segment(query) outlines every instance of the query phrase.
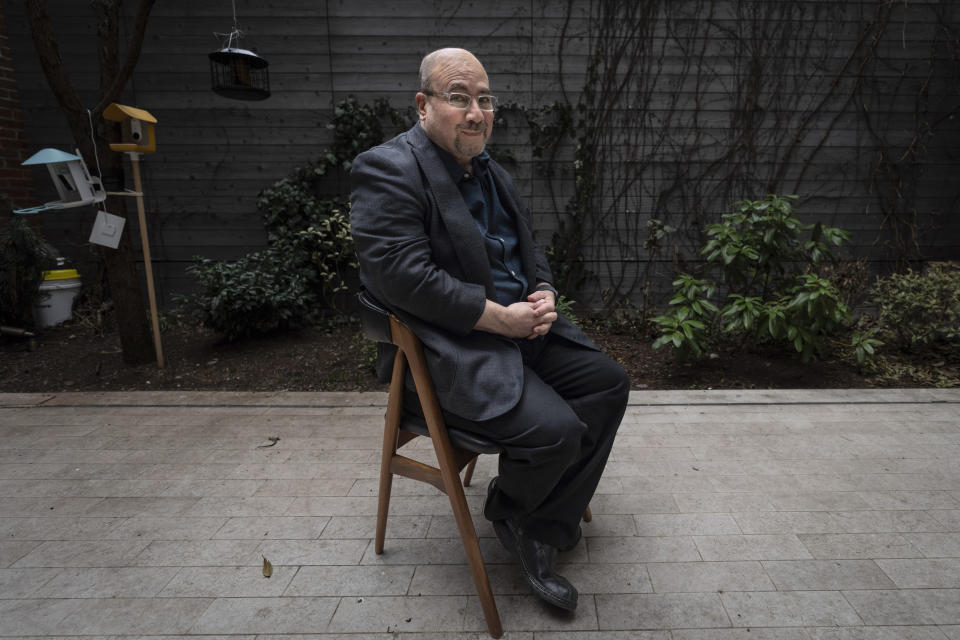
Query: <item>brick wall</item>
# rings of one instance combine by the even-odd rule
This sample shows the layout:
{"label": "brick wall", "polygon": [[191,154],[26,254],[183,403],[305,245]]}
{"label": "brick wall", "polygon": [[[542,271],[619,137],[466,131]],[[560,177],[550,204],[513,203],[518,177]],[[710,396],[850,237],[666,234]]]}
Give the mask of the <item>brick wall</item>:
{"label": "brick wall", "polygon": [[[24,122],[18,89],[15,77],[11,50],[9,46],[6,23],[2,4],[0,4],[0,195],[6,195],[10,200],[14,208],[24,207],[38,204],[37,196],[33,187],[31,171],[20,164],[30,155],[24,129]],[[8,204],[4,203],[0,212],[0,218],[11,214]]]}

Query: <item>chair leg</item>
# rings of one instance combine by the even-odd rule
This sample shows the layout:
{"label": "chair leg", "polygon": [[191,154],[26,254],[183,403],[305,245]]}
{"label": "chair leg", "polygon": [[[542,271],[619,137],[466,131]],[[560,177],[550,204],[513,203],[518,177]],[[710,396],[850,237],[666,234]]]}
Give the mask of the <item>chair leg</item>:
{"label": "chair leg", "polygon": [[392,484],[393,475],[390,470],[391,462],[396,454],[398,446],[400,418],[402,407],[402,390],[403,378],[407,363],[405,356],[400,351],[395,359],[387,409],[384,420],[384,434],[382,448],[375,544],[375,554],[382,554],[383,550]]}
{"label": "chair leg", "polygon": [[585,510],[584,514],[583,515],[583,521],[586,522],[591,522],[592,520],[592,513],[589,505],[588,505]]}
{"label": "chair leg", "polygon": [[474,526],[461,486],[454,486],[449,493],[450,501],[458,527],[465,552],[490,635],[494,638],[500,638],[503,633],[501,622]]}
{"label": "chair leg", "polygon": [[378,506],[376,527],[375,550],[375,554],[382,554],[383,552],[387,519],[389,508],[390,495],[392,486],[392,475],[389,470],[389,462],[382,466],[379,487]]}
{"label": "chair leg", "polygon": [[463,480],[463,487],[469,487],[471,483],[477,460],[477,456],[470,461],[465,469],[465,472]]}

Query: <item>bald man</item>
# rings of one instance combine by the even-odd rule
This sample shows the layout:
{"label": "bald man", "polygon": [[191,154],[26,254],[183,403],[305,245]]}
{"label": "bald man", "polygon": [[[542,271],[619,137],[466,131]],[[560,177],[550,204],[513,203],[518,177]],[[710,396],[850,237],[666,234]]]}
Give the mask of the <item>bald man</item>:
{"label": "bald man", "polygon": [[[599,482],[627,403],[629,382],[624,371],[556,310],[557,294],[545,255],[533,237],[529,213],[507,172],[484,151],[493,129],[496,100],[484,67],[474,55],[464,49],[442,49],[428,54],[421,63],[416,104],[420,121],[404,134],[357,156],[352,167],[351,226],[360,261],[360,278],[365,287],[411,328],[421,340],[440,403],[448,424],[479,433],[502,444],[498,475],[489,485],[484,510],[502,544],[518,558],[522,573],[536,594],[557,607],[573,611],[577,604],[577,589],[557,571],[557,553],[574,548],[582,535],[579,522]],[[377,366],[383,380],[388,379],[394,352],[381,348]],[[420,412],[416,395],[408,392],[404,409]]]}

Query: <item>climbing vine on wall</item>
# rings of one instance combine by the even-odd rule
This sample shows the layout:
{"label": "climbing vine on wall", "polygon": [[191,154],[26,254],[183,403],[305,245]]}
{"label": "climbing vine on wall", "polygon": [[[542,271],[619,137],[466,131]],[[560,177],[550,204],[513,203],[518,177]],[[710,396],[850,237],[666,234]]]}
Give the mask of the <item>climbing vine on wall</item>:
{"label": "climbing vine on wall", "polygon": [[[550,258],[567,291],[598,292],[603,306],[638,305],[644,310],[653,295],[652,281],[670,282],[670,273],[684,263],[698,260],[690,248],[700,245],[704,228],[736,201],[775,192],[798,193],[836,215],[862,213],[872,216],[879,236],[866,239],[902,262],[922,258],[917,237],[938,221],[917,207],[918,190],[929,162],[928,143],[952,123],[958,107],[956,74],[943,71],[958,61],[958,11],[946,2],[917,3],[888,1],[847,3],[692,0],[593,0],[587,4],[568,0],[556,52],[562,97],[558,103],[527,109],[535,158],[542,176],[559,181],[571,178],[559,167],[570,159],[556,150],[566,144],[573,154],[573,193],[558,211]],[[572,42],[579,39],[586,43],[587,63],[582,86],[563,85]],[[852,212],[843,198],[868,184],[873,201]],[[932,39],[909,34],[906,17],[932,28]],[[914,103],[898,110],[885,107],[890,95]],[[906,62],[897,45],[916,51]],[[837,139],[859,130],[854,140]],[[934,90],[948,88],[936,101]]]}

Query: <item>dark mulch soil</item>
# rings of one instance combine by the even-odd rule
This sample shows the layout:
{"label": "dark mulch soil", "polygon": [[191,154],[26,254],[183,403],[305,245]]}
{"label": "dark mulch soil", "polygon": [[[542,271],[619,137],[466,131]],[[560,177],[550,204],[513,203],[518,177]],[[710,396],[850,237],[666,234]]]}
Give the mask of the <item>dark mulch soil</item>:
{"label": "dark mulch soil", "polygon": [[[329,328],[311,328],[229,343],[207,329],[176,325],[162,334],[166,365],[162,370],[155,365],[126,366],[123,362],[117,334],[98,335],[97,331],[75,321],[42,331],[35,341],[0,336],[0,392],[101,391],[130,390],[356,391],[385,389],[373,376],[370,345],[361,338],[358,324],[348,323]],[[652,351],[650,334],[593,327],[586,332],[627,370],[636,389],[860,388],[874,386],[849,364],[829,361],[804,364],[784,354],[751,352],[746,350],[723,351],[708,359],[688,364],[677,362],[669,349]]]}

